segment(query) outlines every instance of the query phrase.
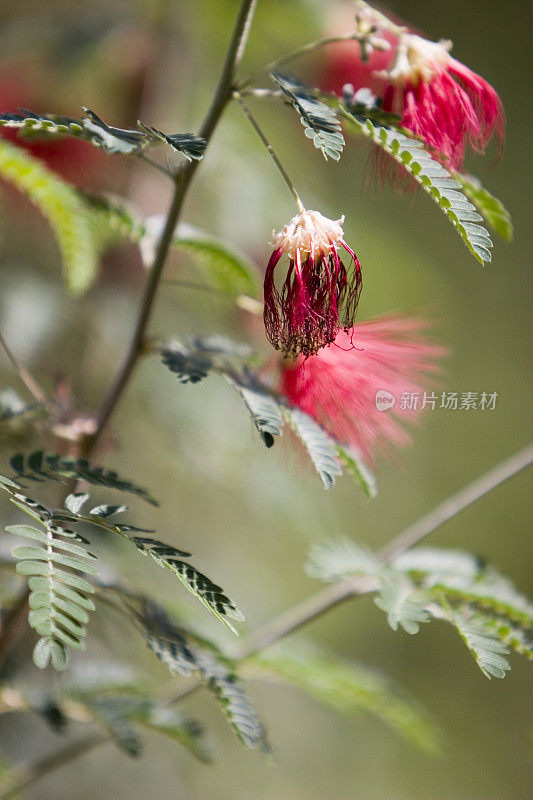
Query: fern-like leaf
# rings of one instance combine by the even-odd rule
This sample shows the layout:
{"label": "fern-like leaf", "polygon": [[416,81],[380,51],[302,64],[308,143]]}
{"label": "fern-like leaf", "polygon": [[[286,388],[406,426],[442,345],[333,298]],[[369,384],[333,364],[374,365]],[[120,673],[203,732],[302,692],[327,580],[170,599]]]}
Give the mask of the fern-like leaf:
{"label": "fern-like leaf", "polygon": [[22,480],[42,481],[47,480],[62,482],[69,479],[84,481],[92,485],[105,487],[131,493],[143,499],[153,505],[158,505],[157,501],[144,489],[119,477],[115,471],[91,465],[86,459],[78,459],[67,457],[62,457],[56,454],[50,454],[38,450],[26,455],[18,453],[10,458],[10,465],[16,474],[17,481]]}
{"label": "fern-like leaf", "polygon": [[311,547],[305,568],[308,575],[327,582],[341,580],[353,575],[360,575],[375,576],[380,572],[382,565],[377,556],[369,550],[360,546],[355,542],[344,537],[337,537],[315,544]]}
{"label": "fern-like leaf", "polygon": [[12,184],[32,201],[49,222],[56,237],[61,254],[66,285],[73,294],[80,294],[87,290],[94,281],[97,273],[98,251],[97,245],[90,222],[90,216],[78,193],[54,173],[46,168],[43,163],[25,150],[3,140],[0,143],[0,178]]}
{"label": "fern-like leaf", "polygon": [[78,698],[96,721],[105,731],[120,750],[133,757],[140,757],[142,750],[142,743],[131,718],[136,712],[140,704],[138,698],[120,694],[116,695],[106,694],[108,695],[90,695]]}
{"label": "fern-like leaf", "polygon": [[312,90],[293,77],[279,72],[272,74],[272,78],[282,91],[290,100],[299,115],[307,137],[312,139],[314,146],[321,151],[325,159],[331,158],[338,162],[345,144],[341,126],[337,118],[335,110],[315,97]]}
{"label": "fern-like leaf", "polygon": [[227,379],[239,394],[249,412],[252,421],[267,448],[272,447],[275,441],[274,436],[281,436],[284,423],[281,407],[271,393],[265,392],[263,387],[253,380],[252,376],[244,375],[226,374]]}
{"label": "fern-like leaf", "polygon": [[134,525],[113,522],[109,518],[127,510],[127,506],[97,506],[91,509],[88,515],[81,515],[76,509],[86,503],[87,495],[68,495],[65,504],[65,512],[54,511],[51,518],[54,522],[85,523],[92,524],[111,532],[116,533],[134,545],[136,549],[144,555],[152,558],[155,563],[173,572],[184,587],[204,605],[211,613],[237,635],[237,631],[231,623],[230,619],[240,622],[244,620],[244,616],[224,593],[221,587],[186,561],[192,554],[151,537],[131,535],[137,533],[153,533],[154,531],[140,528]]}
{"label": "fern-like leaf", "polygon": [[418,591],[414,585],[407,580],[391,574],[381,578],[379,595],[375,600],[376,605],[387,614],[387,619],[391,628],[396,631],[400,625],[406,633],[413,634],[418,633],[421,624],[430,620],[430,615],[426,607],[428,600],[426,596]]}
{"label": "fern-like leaf", "polygon": [[371,500],[377,496],[377,484],[376,477],[365,463],[360,455],[355,449],[336,442],[337,455],[342,465],[346,471],[362,489]]}
{"label": "fern-like leaf", "polygon": [[338,457],[336,444],[318,423],[308,415],[296,407],[286,406],[283,411],[288,422],[305,446],[326,490],[332,489],[335,484],[335,478],[343,473]]}
{"label": "fern-like leaf", "polygon": [[156,563],[169,569],[176,575],[184,587],[200,601],[210,612],[227,626],[233,633],[238,634],[230,619],[241,623],[245,618],[235,605],[223,592],[222,588],[183,559],[191,555],[154,539],[133,537],[132,541],[140,552],[151,557]]}
{"label": "fern-like leaf", "polygon": [[[176,340],[169,342],[161,350],[163,363],[176,375],[180,383],[197,383],[205,379],[211,371],[221,374],[232,385],[242,398],[250,414],[253,423],[267,447],[272,447],[276,436],[280,436],[286,421],[304,444],[324,486],[328,490],[334,487],[336,477],[342,474],[342,464],[370,498],[376,495],[375,478],[357,454],[331,437],[314,419],[296,407],[288,405],[285,399],[267,386],[245,366],[235,367],[234,363],[235,357],[249,359],[251,354],[240,345],[234,346],[224,340],[219,344],[219,337],[211,337],[207,339],[196,338],[186,345]],[[210,345],[210,338],[214,338],[214,346]]]}
{"label": "fern-like leaf", "polygon": [[206,140],[194,134],[165,134],[157,129],[138,122],[138,130],[123,129],[108,125],[90,109],[83,107],[85,116],[82,120],[51,114],[37,114],[21,108],[20,113],[0,113],[0,126],[17,129],[24,135],[69,135],[86,140],[108,153],[133,154],[140,154],[147,148],[163,142],[186,157],[189,161],[193,159],[198,160],[202,158],[206,148]]}
{"label": "fern-like leaf", "polygon": [[236,674],[232,663],[214,645],[173,623],[162,608],[151,602],[145,602],[140,612],[129,607],[140,626],[150,649],[168,666],[171,672],[180,674],[186,677],[196,673],[216,699],[237,736],[246,748],[268,751],[268,745],[264,728],[248,699],[241,681]]}
{"label": "fern-like leaf", "polygon": [[418,748],[427,752],[434,753],[440,751],[440,733],[436,725],[416,701],[399,688],[386,676],[376,670],[343,659],[315,648],[278,648],[253,657],[252,665],[259,670],[258,676],[287,682],[307,692],[321,702],[339,712],[349,714],[360,711],[368,712]]}
{"label": "fern-like leaf", "polygon": [[454,226],[467,248],[480,263],[491,262],[491,249],[493,245],[488,232],[483,226],[476,224],[483,219],[474,206],[460,190],[461,185],[454,175],[444,168],[425,148],[421,141],[409,137],[397,130],[373,124],[371,120],[363,117],[356,117],[341,107],[344,119],[351,127],[368,138],[394,159],[434,200]]}
{"label": "fern-like leaf", "polygon": [[488,679],[492,677],[501,678],[505,677],[505,672],[511,668],[505,656],[510,650],[500,639],[482,617],[473,615],[469,616],[456,611],[449,612],[448,619],[456,628],[458,632],[475,659],[479,667]]}
{"label": "fern-like leaf", "polygon": [[[71,531],[41,520],[43,530],[27,525],[15,525],[5,528],[8,533],[28,539],[42,546],[18,546],[13,551],[13,556],[18,559],[17,572],[28,577],[30,592],[29,603],[30,607],[29,624],[41,637],[34,650],[34,663],[40,668],[45,668],[51,659],[53,668],[64,671],[68,665],[67,647],[83,650],[89,611],[94,610],[94,605],[88,596],[94,591],[91,584],[76,573],[88,574],[93,576],[99,574],[92,562],[96,558],[78,544],[72,543]],[[64,566],[73,571],[65,571]]]}
{"label": "fern-like leaf", "polygon": [[212,753],[204,739],[204,730],[196,721],[185,717],[174,708],[160,704],[144,703],[133,715],[134,720],[139,724],[148,729],[168,737],[182,745],[201,762],[209,764],[212,760]]}

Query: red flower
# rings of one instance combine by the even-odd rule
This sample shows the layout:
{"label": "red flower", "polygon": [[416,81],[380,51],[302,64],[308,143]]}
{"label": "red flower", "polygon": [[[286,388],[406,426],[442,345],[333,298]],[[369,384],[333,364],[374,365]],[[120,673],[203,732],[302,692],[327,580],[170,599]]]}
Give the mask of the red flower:
{"label": "red flower", "polygon": [[[431,42],[360,1],[355,19],[355,33],[360,43],[350,42],[333,45],[327,56],[327,66],[321,82],[325,89],[341,96],[344,84],[352,84],[356,91],[366,86],[383,99],[383,110],[399,114],[401,125],[426,141],[435,150],[435,154],[449,169],[461,169],[466,145],[470,144],[476,150],[482,151],[493,133],[503,139],[505,128],[505,117],[501,101],[495,90],[484,79],[450,55],[451,41]],[[335,26],[328,33],[338,33],[341,26],[345,29],[354,16],[347,13],[335,20]],[[376,38],[380,46],[371,47]],[[383,42],[390,45],[389,49],[383,48]]]}
{"label": "red flower", "polygon": [[[393,447],[402,447],[410,443],[411,439],[400,423],[415,421],[423,403],[424,374],[438,372],[435,360],[447,354],[445,349],[420,337],[429,322],[417,318],[396,315],[359,324],[351,331],[338,333],[334,344],[312,357],[291,362],[285,361],[282,366],[280,391],[294,404],[317,420],[333,437],[358,451],[368,463],[372,463],[376,450],[380,449],[391,455]],[[388,401],[388,405],[379,405],[380,397]]]}
{"label": "red flower", "polygon": [[[362,282],[360,264],[354,253],[344,240],[342,227],[343,217],[337,221],[328,219],[318,212],[302,210],[277,234],[273,232],[273,252],[268,263],[264,284],[264,320],[267,337],[274,347],[282,351],[285,356],[294,358],[300,354],[310,356],[333,341],[341,328],[347,329],[353,325]],[[289,257],[289,268],[280,292],[275,284],[275,269],[284,253]],[[342,246],[353,261],[353,272],[349,274],[339,254],[338,245]]]}
{"label": "red flower", "polygon": [[390,69],[378,74],[386,81],[383,97],[383,109],[401,115],[401,125],[425,140],[436,152],[450,169],[461,169],[464,157],[465,146],[468,142],[474,149],[482,151],[494,132],[503,140],[505,125],[505,118],[501,101],[497,93],[483,78],[449,55],[452,44],[448,41],[432,42],[412,33],[402,33],[399,38],[395,56]]}

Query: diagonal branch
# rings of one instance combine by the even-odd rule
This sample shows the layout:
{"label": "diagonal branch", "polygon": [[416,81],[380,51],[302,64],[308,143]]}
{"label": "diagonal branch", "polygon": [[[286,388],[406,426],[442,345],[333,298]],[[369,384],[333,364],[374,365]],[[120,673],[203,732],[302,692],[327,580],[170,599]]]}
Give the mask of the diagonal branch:
{"label": "diagonal branch", "polygon": [[[148,276],[144,292],[141,300],[135,329],[125,358],[105,396],[97,413],[97,427],[95,433],[87,437],[85,448],[92,447],[107,424],[121,396],[144,349],[147,328],[152,314],[155,298],[174,234],[184,203],[189,188],[200,162],[195,160],[182,166],[173,177],[175,185],[173,198]],[[239,13],[215,94],[199,133],[208,143],[228,103],[231,99],[236,70],[241,60],[248,37],[257,0],[242,0]]]}
{"label": "diagonal branch", "polygon": [[45,404],[49,402],[46,394],[38,382],[29,371],[15,356],[11,350],[2,334],[0,332],[0,344],[19,377],[30,393],[38,403]]}

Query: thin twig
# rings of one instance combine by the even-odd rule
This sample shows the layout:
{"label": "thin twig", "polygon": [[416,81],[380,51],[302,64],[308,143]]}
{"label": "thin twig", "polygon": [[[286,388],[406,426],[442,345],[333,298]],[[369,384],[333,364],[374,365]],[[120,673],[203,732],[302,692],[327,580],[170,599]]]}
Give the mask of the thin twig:
{"label": "thin twig", "polygon": [[238,83],[236,88],[240,91],[246,88],[265,75],[277,70],[285,65],[326,45],[340,42],[353,41],[357,41],[358,37],[356,33],[350,33],[322,38],[306,44],[277,59],[270,62],[260,69]]}
{"label": "thin twig", "polygon": [[[87,439],[86,447],[93,444],[105,427],[119,400],[144,349],[146,332],[150,320],[157,291],[168,254],[188,189],[200,162],[195,160],[186,164],[176,172],[174,177],[175,185],[174,194],[163,231],[160,238],[141,301],[136,325],[127,354],[100,406],[97,416],[97,431]],[[200,136],[209,141],[232,95],[235,73],[241,59],[255,9],[257,0],[243,0],[241,6],[220,78],[213,100],[200,131]]]}
{"label": "thin twig", "polygon": [[139,154],[139,158],[162,173],[167,177],[173,179],[173,175],[165,166],[151,158],[142,152]]}
{"label": "thin twig", "polygon": [[240,93],[236,90],[233,94],[234,98],[239,104],[251,124],[273,160],[284,181],[295,200],[298,207],[299,211],[303,211],[304,207],[300,198],[289,176],[266,136],[249,109],[246,105]]}
{"label": "thin twig", "polygon": [[356,576],[347,580],[333,584],[316,593],[262,626],[247,637],[241,648],[238,652],[236,660],[241,661],[285,637],[318,618],[338,605],[348,599],[362,596],[376,590],[377,585],[375,579],[364,576]]}
{"label": "thin twig", "polygon": [[103,744],[111,740],[103,734],[94,734],[75,742],[71,743],[61,750],[23,766],[16,770],[16,784],[0,794],[0,800],[8,800],[17,796],[23,791],[51,772],[63,766]]}
{"label": "thin twig", "polygon": [[10,362],[20,378],[32,396],[36,399],[39,404],[48,404],[49,400],[45,392],[37,381],[28,370],[18,360],[8,345],[4,337],[0,334],[0,344],[4,350]]}
{"label": "thin twig", "polygon": [[442,503],[416,522],[409,526],[380,550],[378,555],[382,561],[387,562],[409,548],[416,544],[436,529],[498,486],[529,466],[533,463],[533,443],[495,467],[469,484],[457,493]]}
{"label": "thin twig", "polygon": [[[259,628],[248,636],[235,656],[235,661],[241,661],[301,628],[347,600],[363,596],[376,590],[377,584],[374,578],[366,576],[355,576],[346,580],[335,583],[325,588],[291,608]],[[458,493],[440,505],[433,511],[396,536],[379,553],[380,559],[386,561],[408,549],[437,528],[492,490],[533,463],[533,445],[530,445],[471,483]],[[171,704],[177,703],[202,686],[199,681],[170,699]]]}

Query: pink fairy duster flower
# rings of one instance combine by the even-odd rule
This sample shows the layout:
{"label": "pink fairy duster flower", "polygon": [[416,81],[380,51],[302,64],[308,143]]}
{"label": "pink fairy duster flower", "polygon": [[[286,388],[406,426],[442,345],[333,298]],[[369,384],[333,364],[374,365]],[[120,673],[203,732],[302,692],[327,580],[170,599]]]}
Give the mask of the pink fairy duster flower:
{"label": "pink fairy duster flower", "polygon": [[443,161],[447,167],[458,170],[462,167],[466,143],[470,144],[475,150],[482,151],[494,132],[503,141],[505,126],[505,117],[501,100],[493,87],[480,76],[452,57],[449,52],[452,46],[450,41],[433,42],[412,33],[400,32],[395,56],[389,69],[376,74],[386,81],[383,96],[383,109],[397,114],[401,117],[401,125],[426,141],[435,151],[436,157]]}
{"label": "pink fairy duster flower", "polygon": [[[345,241],[342,226],[344,217],[336,221],[330,220],[318,212],[302,210],[278,233],[273,232],[273,251],[267,266],[264,283],[264,320],[267,339],[287,357],[311,356],[333,341],[341,328],[347,329],[353,326],[362,283],[361,266],[355,254]],[[284,254],[289,258],[289,267],[281,291],[275,286],[275,269]],[[339,245],[348,253],[353,262],[353,270],[347,270],[339,254]]]}
{"label": "pink fairy duster flower", "polygon": [[335,343],[308,358],[282,362],[280,390],[290,402],[314,418],[333,437],[357,451],[367,463],[373,464],[377,449],[391,456],[395,447],[405,447],[412,439],[402,426],[402,422],[415,423],[424,403],[424,375],[440,371],[435,361],[447,353],[446,349],[425,339],[420,334],[430,325],[427,321],[414,317],[396,315],[360,323],[351,331],[338,333]]}

